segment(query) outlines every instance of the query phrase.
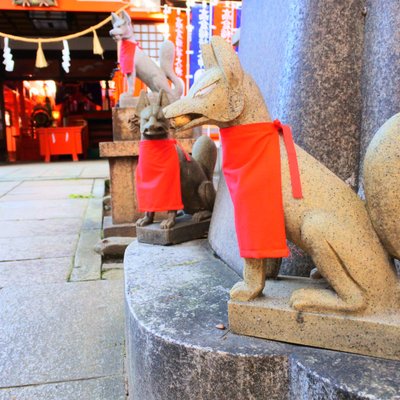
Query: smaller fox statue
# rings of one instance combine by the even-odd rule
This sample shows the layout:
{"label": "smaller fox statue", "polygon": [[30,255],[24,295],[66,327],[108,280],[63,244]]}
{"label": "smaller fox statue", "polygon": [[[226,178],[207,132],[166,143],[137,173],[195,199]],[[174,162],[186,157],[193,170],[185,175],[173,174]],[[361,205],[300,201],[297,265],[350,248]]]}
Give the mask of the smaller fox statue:
{"label": "smaller fox statue", "polygon": [[193,222],[199,222],[210,217],[212,212],[216,193],[213,184],[213,173],[216,161],[217,151],[214,142],[207,136],[202,136],[197,139],[193,147],[192,156],[186,154],[176,141],[169,137],[170,126],[161,109],[170,103],[169,99],[164,90],[160,90],[156,103],[151,102],[145,91],[142,91],[136,108],[136,112],[140,120],[141,139],[139,153],[139,162],[136,173],[136,182],[139,210],[145,212],[145,216],[136,221],[136,226],[145,226],[153,223],[155,212],[160,211],[168,211],[168,218],[160,223],[161,229],[168,229],[174,227],[178,209],[182,209],[188,214],[192,214]]}
{"label": "smaller fox statue", "polygon": [[[134,91],[135,75],[143,82],[154,92],[158,92],[162,89],[165,91],[170,101],[172,101],[180,98],[183,92],[183,83],[175,73],[173,68],[174,56],[174,44],[170,41],[166,41],[161,45],[160,52],[160,62],[161,68],[140,48],[134,36],[134,31],[129,14],[125,11],[122,11],[119,16],[112,12],[112,22],[113,28],[110,32],[110,36],[116,41],[121,41],[119,60],[121,71],[126,75],[128,84],[128,95],[132,96]],[[169,80],[173,83],[174,88],[170,88]]]}

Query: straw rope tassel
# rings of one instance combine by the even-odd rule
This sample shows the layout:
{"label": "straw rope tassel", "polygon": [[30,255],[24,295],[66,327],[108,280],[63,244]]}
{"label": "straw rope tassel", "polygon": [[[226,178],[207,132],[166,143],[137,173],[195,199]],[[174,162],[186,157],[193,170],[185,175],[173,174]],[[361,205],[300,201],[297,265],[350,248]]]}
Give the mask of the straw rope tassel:
{"label": "straw rope tassel", "polygon": [[96,32],[96,30],[93,30],[93,53],[96,54],[101,55],[103,59],[103,54],[104,51],[102,47]]}
{"label": "straw rope tassel", "polygon": [[38,43],[38,48],[36,56],[36,61],[35,66],[38,68],[44,68],[48,66],[42,47],[42,44],[40,40]]}

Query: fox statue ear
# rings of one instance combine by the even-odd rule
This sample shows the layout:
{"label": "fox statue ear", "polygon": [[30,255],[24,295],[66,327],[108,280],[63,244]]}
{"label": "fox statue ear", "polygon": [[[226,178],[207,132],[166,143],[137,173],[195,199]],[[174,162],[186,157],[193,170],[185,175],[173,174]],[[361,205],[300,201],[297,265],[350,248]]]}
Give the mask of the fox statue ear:
{"label": "fox statue ear", "polygon": [[214,54],[211,44],[204,44],[201,46],[201,50],[203,62],[206,70],[219,65]]}
{"label": "fox statue ear", "polygon": [[162,108],[163,108],[169,105],[170,103],[169,99],[167,95],[167,94],[164,89],[161,89],[159,93],[158,98],[157,104]]}
{"label": "fox statue ear", "polygon": [[114,25],[119,19],[119,18],[113,11],[111,14],[112,20],[112,24]]}
{"label": "fox statue ear", "polygon": [[121,15],[122,19],[123,19],[130,24],[131,22],[131,18],[129,14],[124,10],[123,10],[120,15]]}
{"label": "fox statue ear", "polygon": [[150,103],[149,99],[145,90],[142,90],[140,94],[139,100],[135,110],[135,114],[138,116],[140,116],[140,115],[143,110],[144,109],[150,105]]}
{"label": "fox statue ear", "polygon": [[229,85],[233,90],[237,90],[241,87],[243,79],[243,71],[238,57],[231,44],[225,41],[222,37],[218,36],[213,36],[211,39],[211,45],[217,65],[221,68]]}

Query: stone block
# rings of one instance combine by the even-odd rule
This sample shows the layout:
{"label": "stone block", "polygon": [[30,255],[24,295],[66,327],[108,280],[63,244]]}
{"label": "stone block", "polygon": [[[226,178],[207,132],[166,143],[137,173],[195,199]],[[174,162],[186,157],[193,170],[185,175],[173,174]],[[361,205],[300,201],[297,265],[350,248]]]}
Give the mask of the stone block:
{"label": "stone block", "polygon": [[175,226],[169,229],[160,229],[160,223],[154,223],[150,225],[142,227],[138,226],[136,227],[137,239],[139,242],[157,245],[170,245],[203,238],[207,235],[210,223],[210,219],[198,222],[192,222],[192,216],[188,215],[183,215],[185,216],[177,217]]}
{"label": "stone block", "polygon": [[242,302],[230,300],[228,305],[230,326],[233,332],[239,334],[292,343],[390,359],[400,361],[400,317],[396,313],[384,315],[380,314],[369,316],[347,315],[305,312],[298,312],[289,305],[289,299],[293,291],[302,288],[326,289],[328,284],[324,281],[297,277],[282,277],[276,281],[268,280],[264,292],[264,296],[248,302]]}
{"label": "stone block", "polygon": [[115,141],[136,140],[140,140],[140,132],[138,124],[134,124],[135,118],[137,121],[137,117],[135,117],[135,107],[127,107],[123,108],[112,108],[113,134],[113,140]]}
{"label": "stone block", "polygon": [[104,238],[113,237],[136,237],[136,225],[134,222],[130,223],[113,224],[111,216],[105,216],[103,220],[103,234]]}

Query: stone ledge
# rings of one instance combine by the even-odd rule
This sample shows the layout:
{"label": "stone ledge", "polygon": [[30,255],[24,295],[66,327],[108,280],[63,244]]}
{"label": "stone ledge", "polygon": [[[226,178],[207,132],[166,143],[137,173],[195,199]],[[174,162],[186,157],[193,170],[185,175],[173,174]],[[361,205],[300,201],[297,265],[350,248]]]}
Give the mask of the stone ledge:
{"label": "stone ledge", "polygon": [[[107,142],[103,142],[99,143],[100,157],[127,157],[138,156],[139,152],[139,140],[120,140],[122,141]],[[176,139],[186,152],[191,153],[193,145],[196,139]]]}
{"label": "stone ledge", "polygon": [[125,273],[125,294],[128,356],[127,365],[131,399],[161,400],[192,399],[201,400],[228,399],[232,400],[255,399],[259,400],[306,399],[392,399],[400,390],[400,370],[397,362],[295,345],[236,335],[227,330],[223,331],[216,329],[216,325],[221,323],[227,326],[229,290],[240,278],[229,267],[211,254],[206,240],[199,240],[169,247],[148,245],[134,241],[126,250],[124,263]]}

